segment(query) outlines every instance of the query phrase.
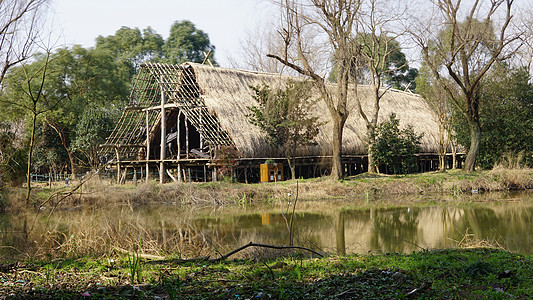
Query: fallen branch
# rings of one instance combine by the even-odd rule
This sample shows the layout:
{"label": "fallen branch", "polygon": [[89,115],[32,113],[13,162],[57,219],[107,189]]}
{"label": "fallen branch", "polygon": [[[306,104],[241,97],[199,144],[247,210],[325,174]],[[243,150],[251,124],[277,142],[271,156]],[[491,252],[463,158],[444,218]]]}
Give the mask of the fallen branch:
{"label": "fallen branch", "polygon": [[113,246],[113,250],[114,248],[116,251],[130,255],[135,255],[139,257],[140,258],[146,259],[150,259],[163,260],[164,258],[165,257],[154,255],[140,253],[136,253],[129,251],[125,249],[120,248],[116,246]]}
{"label": "fallen branch", "polygon": [[281,250],[284,249],[296,249],[308,251],[312,253],[321,257],[323,257],[323,255],[311,249],[303,247],[297,246],[280,246],[265,244],[260,244],[251,242],[234,250],[224,255],[219,258],[213,259],[208,260],[211,261],[219,261],[227,259],[228,257],[249,247],[259,247],[275,249]]}

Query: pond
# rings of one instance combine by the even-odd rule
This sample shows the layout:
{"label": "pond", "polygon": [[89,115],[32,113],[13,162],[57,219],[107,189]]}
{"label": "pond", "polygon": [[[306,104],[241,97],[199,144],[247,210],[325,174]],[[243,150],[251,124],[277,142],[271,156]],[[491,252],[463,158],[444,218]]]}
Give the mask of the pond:
{"label": "pond", "polygon": [[277,245],[287,245],[293,236],[294,244],[331,253],[346,254],[375,252],[400,252],[405,253],[417,250],[466,246],[492,245],[523,254],[533,254],[533,192],[468,195],[462,202],[453,201],[453,206],[439,199],[440,195],[431,195],[411,206],[387,207],[377,199],[375,208],[359,209],[346,201],[297,202],[292,225],[292,234],[289,234],[292,206],[285,201],[262,204],[245,204],[232,206],[190,207],[162,204],[138,207],[122,205],[113,207],[57,211],[51,214],[46,210],[35,216],[18,216],[0,215],[0,259],[5,260],[25,256],[47,255],[52,257],[67,253],[79,255],[109,253],[110,248],[119,251],[139,249],[143,252],[157,254],[173,254],[180,253],[185,257],[195,257],[203,255],[216,256],[216,252],[224,253],[250,242]]}

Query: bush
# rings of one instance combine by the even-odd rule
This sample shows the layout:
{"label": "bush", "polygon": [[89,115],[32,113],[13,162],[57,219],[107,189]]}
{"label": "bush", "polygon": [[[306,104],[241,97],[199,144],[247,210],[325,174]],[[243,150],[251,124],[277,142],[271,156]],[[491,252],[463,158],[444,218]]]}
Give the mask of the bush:
{"label": "bush", "polygon": [[388,121],[381,123],[374,131],[371,135],[371,139],[374,141],[371,145],[370,150],[375,161],[378,166],[386,166],[389,172],[396,174],[403,174],[412,172],[417,170],[417,161],[415,154],[419,152],[420,140],[424,134],[417,135],[414,130],[410,125],[400,131],[399,124],[399,119],[397,119],[395,114],[391,114]]}

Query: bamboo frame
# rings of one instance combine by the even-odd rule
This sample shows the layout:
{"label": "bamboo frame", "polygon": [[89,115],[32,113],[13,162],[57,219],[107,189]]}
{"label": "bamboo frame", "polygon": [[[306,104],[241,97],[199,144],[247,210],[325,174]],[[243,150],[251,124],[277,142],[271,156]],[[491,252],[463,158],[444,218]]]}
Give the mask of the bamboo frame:
{"label": "bamboo frame", "polygon": [[[161,152],[160,157],[160,170],[164,170],[165,148],[164,142],[166,135],[166,117],[170,109],[178,109],[178,124],[182,114],[185,118],[186,141],[185,150],[186,148],[185,158],[189,159],[189,123],[200,133],[200,147],[209,146],[212,150],[221,145],[234,145],[228,133],[222,130],[217,117],[209,112],[201,97],[200,89],[195,77],[194,70],[188,65],[181,66],[153,63],[142,64],[133,85],[130,95],[130,101],[117,125],[103,146],[100,155],[104,155],[109,152],[109,148],[115,148],[117,152],[117,161],[134,159],[142,148],[146,149],[146,161],[150,160],[151,151],[150,143],[158,135],[155,130],[160,129]],[[181,159],[181,144],[178,140],[178,160]],[[149,176],[149,166],[147,161],[146,170],[147,176]],[[164,181],[162,176],[160,171],[160,181]]]}

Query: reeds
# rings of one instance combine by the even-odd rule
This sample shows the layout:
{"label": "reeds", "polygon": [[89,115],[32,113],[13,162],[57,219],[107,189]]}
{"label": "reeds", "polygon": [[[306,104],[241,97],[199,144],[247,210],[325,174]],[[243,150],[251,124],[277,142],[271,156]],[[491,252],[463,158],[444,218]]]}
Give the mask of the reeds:
{"label": "reeds", "polygon": [[[25,235],[21,235],[17,238],[18,244],[12,245],[16,248],[23,249],[23,253],[14,253],[16,257],[37,258],[79,257],[83,256],[98,257],[104,257],[115,254],[123,254],[121,249],[125,249],[129,253],[135,253],[137,258],[145,254],[171,256],[192,257],[210,254],[211,249],[202,234],[187,225],[187,213],[179,213],[167,208],[135,210],[132,206],[123,205],[98,209],[86,209],[57,211],[49,217],[44,214],[34,215],[26,215],[26,223],[31,225],[27,227]],[[21,245],[25,241],[25,245]]]}

